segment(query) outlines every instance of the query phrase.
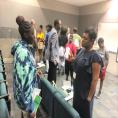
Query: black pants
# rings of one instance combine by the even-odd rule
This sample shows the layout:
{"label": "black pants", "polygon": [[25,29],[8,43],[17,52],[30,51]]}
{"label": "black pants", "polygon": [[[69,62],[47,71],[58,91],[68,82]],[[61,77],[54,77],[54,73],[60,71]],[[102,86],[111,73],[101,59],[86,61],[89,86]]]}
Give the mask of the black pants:
{"label": "black pants", "polygon": [[72,79],[73,77],[73,62],[70,62],[66,60],[65,63],[65,73],[68,77],[69,76],[69,72]]}
{"label": "black pants", "polygon": [[79,114],[81,118],[92,118],[93,104],[93,100],[90,102],[89,103],[86,99],[84,100],[81,98],[78,99],[74,98],[73,99],[73,106]]}
{"label": "black pants", "polygon": [[49,68],[48,75],[48,79],[51,83],[53,80],[56,84],[56,72],[57,64],[56,66],[53,62],[49,61]]}

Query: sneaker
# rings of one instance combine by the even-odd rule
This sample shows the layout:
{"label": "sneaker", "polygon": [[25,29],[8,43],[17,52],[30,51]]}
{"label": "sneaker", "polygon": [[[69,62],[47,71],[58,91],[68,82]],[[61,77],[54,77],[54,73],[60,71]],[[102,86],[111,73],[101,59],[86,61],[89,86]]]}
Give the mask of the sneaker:
{"label": "sneaker", "polygon": [[99,99],[101,94],[101,92],[100,92],[96,95],[98,96],[94,96],[98,99]]}
{"label": "sneaker", "polygon": [[100,96],[96,96],[95,96],[97,100],[98,98],[99,100]]}

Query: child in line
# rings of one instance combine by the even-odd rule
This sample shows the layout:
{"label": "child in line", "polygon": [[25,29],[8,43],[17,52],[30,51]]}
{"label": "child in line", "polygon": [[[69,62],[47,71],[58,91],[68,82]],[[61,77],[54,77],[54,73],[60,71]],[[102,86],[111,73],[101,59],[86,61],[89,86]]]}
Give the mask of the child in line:
{"label": "child in line", "polygon": [[100,86],[99,91],[97,95],[97,98],[99,98],[101,94],[101,91],[103,86],[104,78],[105,80],[106,71],[109,61],[109,56],[108,52],[105,47],[104,44],[104,39],[103,38],[99,38],[98,41],[99,49],[97,51],[98,53],[102,58],[104,66],[101,71],[100,76]]}
{"label": "child in line", "polygon": [[65,68],[66,80],[68,80],[69,73],[70,73],[71,79],[71,85],[73,85],[73,78],[74,80],[73,75],[73,62],[76,56],[76,50],[77,52],[76,47],[75,45],[74,45],[72,41],[73,40],[73,36],[71,33],[67,44],[66,45],[65,58]]}

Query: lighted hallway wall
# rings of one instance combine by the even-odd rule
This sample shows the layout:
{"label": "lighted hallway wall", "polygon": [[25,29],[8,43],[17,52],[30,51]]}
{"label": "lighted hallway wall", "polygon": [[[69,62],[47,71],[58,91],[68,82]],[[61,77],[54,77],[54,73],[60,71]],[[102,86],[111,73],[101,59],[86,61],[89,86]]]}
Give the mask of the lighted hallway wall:
{"label": "lighted hallway wall", "polygon": [[23,15],[26,19],[31,20],[29,19],[34,18],[38,24],[43,24],[45,25],[50,22],[51,23],[53,23],[53,20],[57,18],[63,19],[62,20],[65,25],[74,26],[78,26],[78,20],[79,8],[77,7],[66,4],[59,2],[58,2],[51,0],[0,0],[0,16],[1,14],[0,23],[0,27],[16,27],[15,19],[17,15]]}
{"label": "lighted hallway wall", "polygon": [[110,53],[109,54],[110,58],[109,63],[107,70],[108,72],[112,73],[112,74],[117,76],[118,78],[118,61],[116,64],[116,54]]}
{"label": "lighted hallway wall", "polygon": [[[79,8],[79,31],[82,36],[82,33],[85,29],[86,28],[90,26],[92,26],[97,29],[98,24],[101,23],[118,23],[118,17],[108,17],[108,12],[110,8],[111,2],[112,1],[105,1],[107,2],[103,2],[95,4],[82,7]],[[112,53],[110,53],[110,57],[109,64],[107,71],[113,74],[118,76],[118,63],[116,63],[116,54]],[[116,13],[115,13],[116,15],[118,14]]]}
{"label": "lighted hallway wall", "polygon": [[95,4],[82,7],[79,8],[79,14],[80,12],[79,17],[79,25],[80,33],[81,35],[84,30],[86,28],[90,26],[92,26],[96,28],[97,28],[98,24],[101,20],[106,12],[109,6],[109,1],[105,2],[103,2]]}
{"label": "lighted hallway wall", "polygon": [[56,2],[55,0],[52,2],[52,0],[0,0],[0,49],[4,50],[3,51],[4,58],[7,59],[11,58],[10,52],[11,46],[12,46],[14,41],[18,38],[17,25],[15,22],[15,20],[16,16],[21,15],[23,15],[27,20],[31,20],[32,18],[36,20],[37,25],[42,24],[45,26],[45,25],[49,23],[53,24],[54,19],[61,19],[64,25],[72,27],[77,26],[78,28],[78,22],[79,18],[78,17],[79,11],[78,7],[72,6],[73,5],[64,4],[60,2]]}

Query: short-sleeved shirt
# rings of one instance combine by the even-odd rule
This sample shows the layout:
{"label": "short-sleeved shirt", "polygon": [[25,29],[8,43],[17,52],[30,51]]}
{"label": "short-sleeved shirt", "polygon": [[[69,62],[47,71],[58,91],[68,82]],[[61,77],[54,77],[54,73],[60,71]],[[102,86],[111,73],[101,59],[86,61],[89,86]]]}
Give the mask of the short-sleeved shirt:
{"label": "short-sleeved shirt", "polygon": [[77,50],[75,45],[73,44],[75,43],[70,42],[72,43],[67,43],[65,47],[66,47],[65,50],[65,58],[66,60],[71,62],[72,60],[71,61],[69,60],[73,57],[76,57],[76,54]]}
{"label": "short-sleeved shirt", "polygon": [[97,51],[98,53],[101,57],[103,61],[105,67],[108,63],[109,57],[109,54],[106,48],[101,49],[100,47]]}
{"label": "short-sleeved shirt", "polygon": [[73,34],[73,42],[78,49],[80,44],[81,38],[82,37],[78,34]]}
{"label": "short-sleeved shirt", "polygon": [[41,32],[37,34],[38,47],[38,49],[43,49],[44,47],[44,40],[45,36],[44,32]]}
{"label": "short-sleeved shirt", "polygon": [[43,42],[45,37],[44,32],[41,32],[37,34],[37,38],[38,40]]}
{"label": "short-sleeved shirt", "polygon": [[[76,67],[75,65],[76,78],[74,84],[74,97],[79,98],[77,97],[84,99],[86,99],[89,93],[92,80],[92,63],[97,63],[101,65],[102,65],[102,60],[100,56],[98,55],[96,51],[94,51],[86,52],[85,49],[81,49],[83,50],[79,52],[76,58],[75,63]],[[80,53],[82,54],[79,54]]]}

